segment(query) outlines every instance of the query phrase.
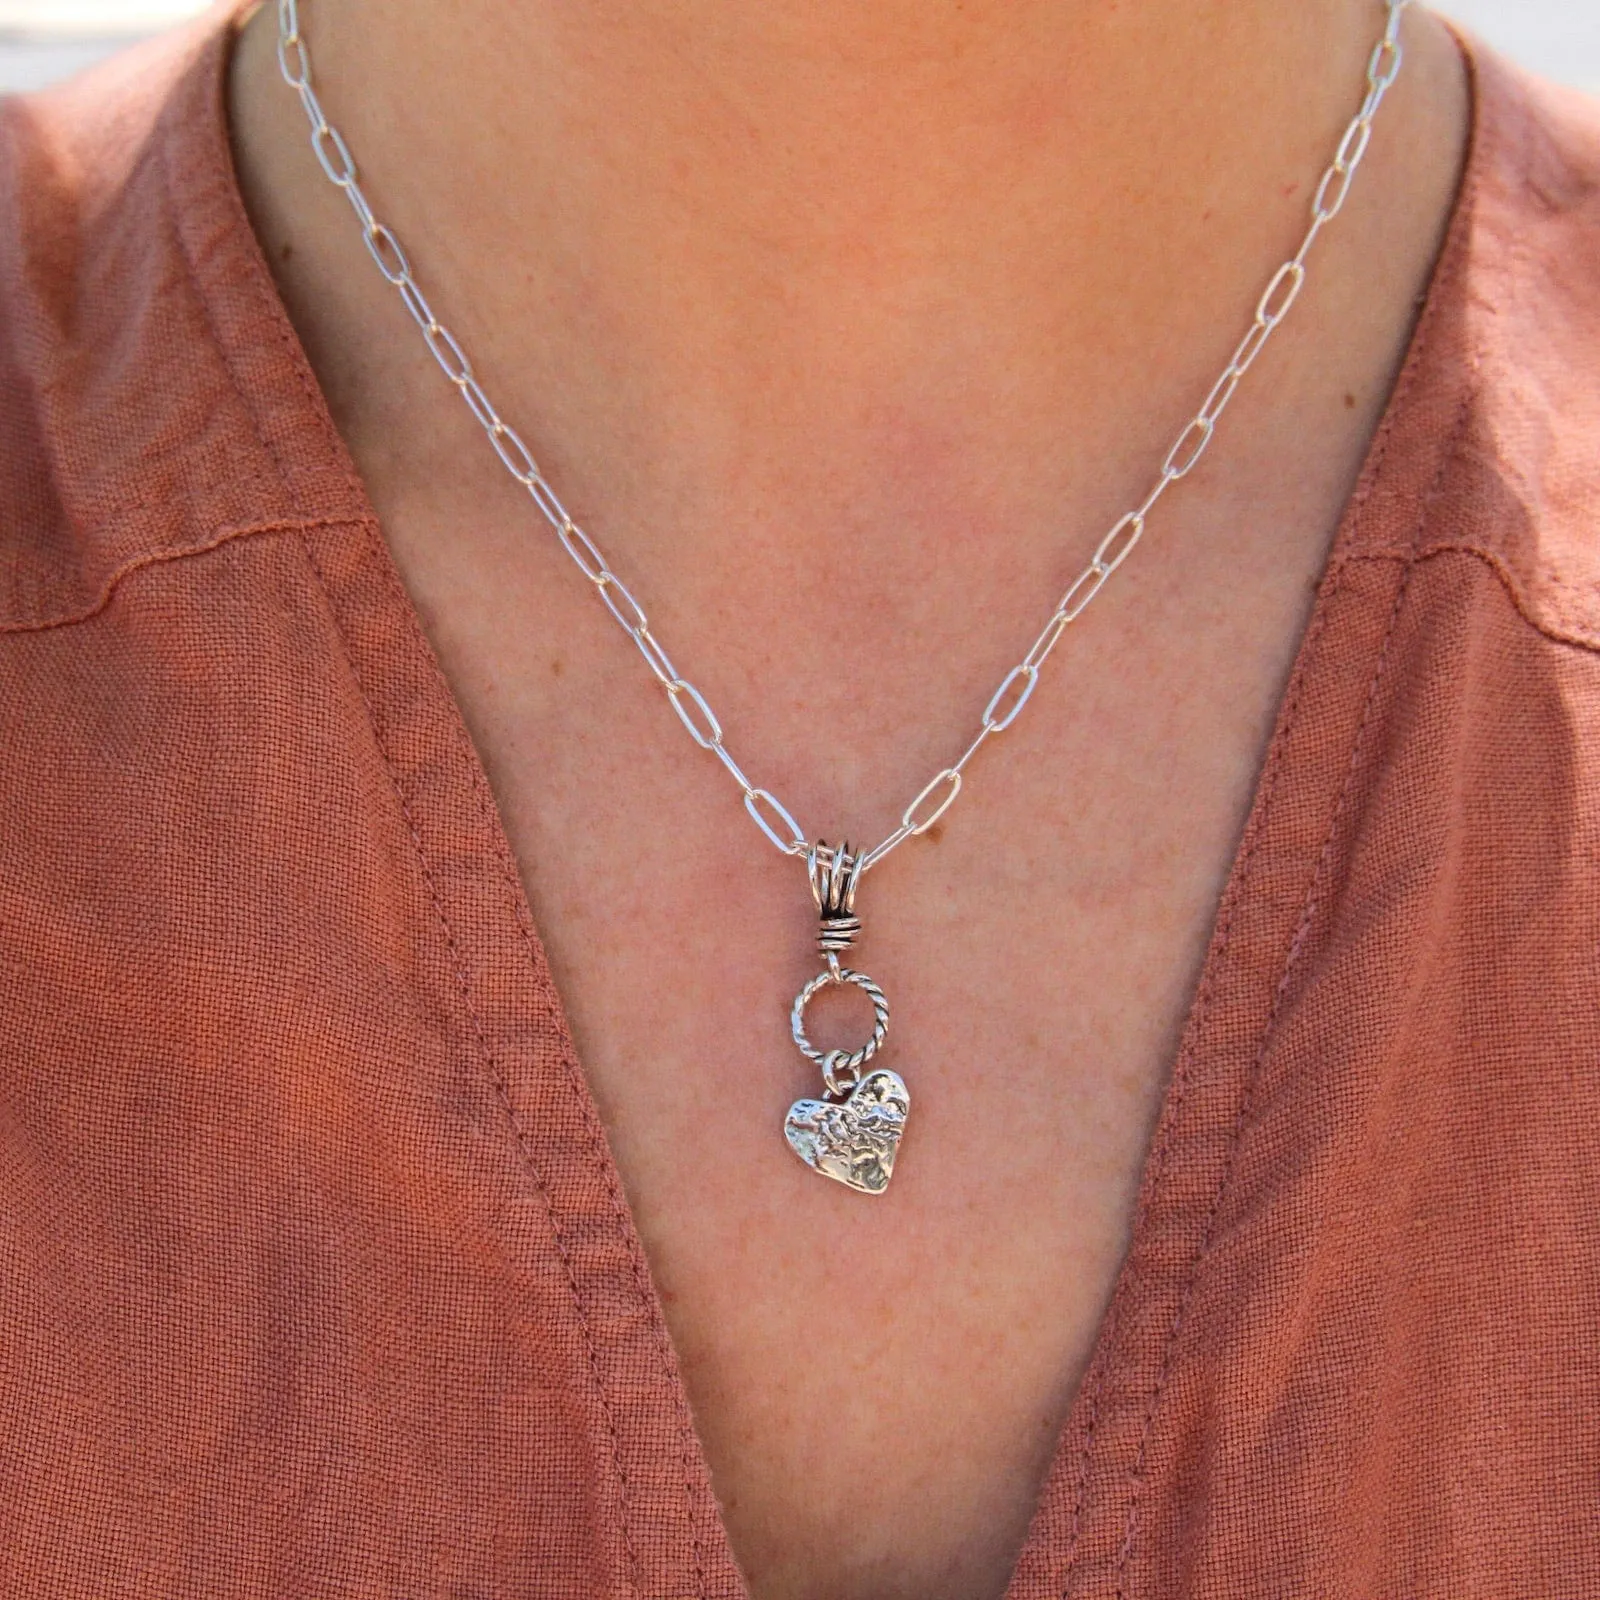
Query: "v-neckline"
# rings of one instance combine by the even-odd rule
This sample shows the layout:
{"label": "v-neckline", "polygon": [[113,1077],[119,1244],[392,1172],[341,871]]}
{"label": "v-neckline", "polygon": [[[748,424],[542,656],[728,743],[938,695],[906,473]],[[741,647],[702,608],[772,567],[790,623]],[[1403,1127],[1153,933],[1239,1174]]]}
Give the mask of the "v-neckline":
{"label": "v-neckline", "polygon": [[[496,1078],[531,1186],[547,1213],[576,1314],[607,1482],[595,1486],[595,1506],[608,1517],[621,1594],[746,1600],[658,1297],[488,779],[260,250],[234,176],[226,119],[226,73],[235,20],[225,12],[181,92],[191,102],[164,150],[175,224],[203,301],[242,304],[246,315],[211,319],[212,331],[284,482],[408,828],[484,1069]],[[1350,782],[1407,586],[1409,559],[1361,559],[1376,519],[1412,503],[1420,527],[1431,485],[1448,464],[1460,404],[1458,366],[1432,359],[1435,332],[1466,257],[1486,116],[1477,64],[1464,44],[1471,98],[1469,154],[1426,302],[1327,559],[1232,862],[1143,1173],[1130,1242],[1004,1600],[1125,1592],[1145,1483],[1165,1465],[1162,1427],[1198,1282],[1226,1221],[1234,1151],[1249,1127],[1253,1078],[1307,939],[1335,831],[1349,821]]]}

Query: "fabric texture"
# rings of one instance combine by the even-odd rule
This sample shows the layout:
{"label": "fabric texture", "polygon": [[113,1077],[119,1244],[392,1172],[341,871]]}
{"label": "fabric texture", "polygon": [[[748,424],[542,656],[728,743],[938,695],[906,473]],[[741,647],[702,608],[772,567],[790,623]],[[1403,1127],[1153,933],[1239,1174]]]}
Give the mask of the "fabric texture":
{"label": "fabric texture", "polygon": [[[482,770],[256,247],[231,173],[222,104],[228,23],[219,15],[0,114],[0,1590],[7,1596],[498,1600],[584,1596],[734,1600],[742,1593],[651,1281]],[[1542,1600],[1600,1594],[1600,113],[1475,51],[1474,138],[1461,197],[1409,357],[1332,550],[1223,902],[1146,1171],[1131,1250],[1011,1587],[1011,1598]]]}

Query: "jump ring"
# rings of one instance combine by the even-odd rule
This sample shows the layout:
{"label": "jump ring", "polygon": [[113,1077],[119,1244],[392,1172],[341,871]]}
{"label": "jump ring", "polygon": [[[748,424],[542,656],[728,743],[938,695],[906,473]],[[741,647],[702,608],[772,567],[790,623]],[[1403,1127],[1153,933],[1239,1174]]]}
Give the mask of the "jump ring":
{"label": "jump ring", "polygon": [[824,1082],[830,1095],[841,1098],[849,1095],[859,1084],[861,1077],[860,1070],[850,1068],[847,1053],[841,1050],[829,1052],[821,1064]]}
{"label": "jump ring", "polygon": [[[836,973],[831,967],[819,973],[804,986],[795,999],[791,1016],[791,1031],[796,1045],[809,1060],[833,1075],[856,1074],[880,1049],[886,1038],[889,1016],[889,1006],[883,991],[869,976],[841,966]],[[853,1052],[819,1051],[807,1037],[804,1026],[804,1012],[811,999],[822,989],[836,983],[851,984],[863,990],[871,1000],[874,1011],[874,1026],[871,1040]]]}

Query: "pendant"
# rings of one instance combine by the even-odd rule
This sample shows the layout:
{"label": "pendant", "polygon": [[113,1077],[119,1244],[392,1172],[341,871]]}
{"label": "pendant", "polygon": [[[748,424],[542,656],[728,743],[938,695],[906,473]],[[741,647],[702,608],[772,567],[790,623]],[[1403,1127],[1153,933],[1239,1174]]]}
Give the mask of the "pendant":
{"label": "pendant", "polygon": [[[861,863],[845,843],[835,848],[819,843],[811,848],[808,859],[812,891],[822,920],[817,944],[828,965],[801,989],[791,1009],[791,1033],[799,1050],[822,1069],[826,1098],[797,1100],[785,1119],[785,1136],[791,1148],[810,1168],[862,1194],[883,1194],[890,1180],[909,1111],[909,1092],[900,1076],[884,1068],[862,1071],[885,1042],[889,1013],[887,998],[872,978],[840,965],[839,956],[851,946],[861,926],[852,906]],[[850,984],[865,991],[874,1006],[873,1036],[856,1051],[820,1051],[810,1043],[804,1028],[804,1010],[819,990],[834,984]]]}

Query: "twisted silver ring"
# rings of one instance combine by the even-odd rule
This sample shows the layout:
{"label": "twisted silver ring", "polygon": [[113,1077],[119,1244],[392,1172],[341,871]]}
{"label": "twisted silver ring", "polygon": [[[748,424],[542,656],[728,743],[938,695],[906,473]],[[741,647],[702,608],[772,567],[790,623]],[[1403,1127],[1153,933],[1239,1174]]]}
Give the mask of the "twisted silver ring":
{"label": "twisted silver ring", "polygon": [[[791,1015],[791,1029],[795,1044],[806,1057],[824,1070],[830,1085],[855,1078],[861,1069],[877,1052],[885,1041],[889,1017],[889,1006],[884,993],[869,976],[843,967],[822,971],[809,981],[796,996]],[[871,1040],[853,1052],[820,1051],[809,1041],[804,1028],[804,1012],[811,999],[823,988],[835,983],[848,983],[860,988],[871,1000],[874,1011],[874,1027]]]}

